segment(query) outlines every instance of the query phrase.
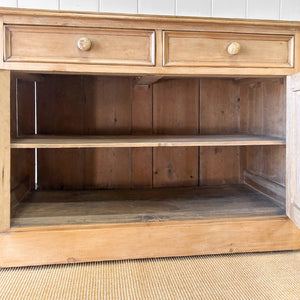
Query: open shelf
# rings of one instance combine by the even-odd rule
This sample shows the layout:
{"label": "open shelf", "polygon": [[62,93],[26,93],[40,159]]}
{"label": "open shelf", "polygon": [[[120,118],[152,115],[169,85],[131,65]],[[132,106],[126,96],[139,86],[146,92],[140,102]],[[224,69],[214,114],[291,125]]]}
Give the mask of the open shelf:
{"label": "open shelf", "polygon": [[186,146],[236,146],[259,145],[285,145],[285,139],[267,136],[246,134],[237,134],[235,135],[160,135],[138,136],[127,135],[109,136],[90,136],[86,135],[80,136],[68,136],[36,135],[17,138],[11,140],[11,148],[87,148],[132,147],[163,147]]}
{"label": "open shelf", "polygon": [[66,225],[116,223],[124,223],[174,221],[202,220],[207,219],[270,216],[285,215],[285,210],[279,206],[270,198],[256,191],[245,185],[239,184],[235,185],[211,186],[180,188],[163,188],[139,190],[112,190],[58,191],[34,191],[28,194],[12,214],[11,227]]}

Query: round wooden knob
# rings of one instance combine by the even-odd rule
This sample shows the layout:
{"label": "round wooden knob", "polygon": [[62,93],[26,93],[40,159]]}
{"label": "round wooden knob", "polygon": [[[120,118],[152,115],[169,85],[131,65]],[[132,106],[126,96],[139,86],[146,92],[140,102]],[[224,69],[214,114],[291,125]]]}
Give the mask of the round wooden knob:
{"label": "round wooden knob", "polygon": [[92,45],[92,41],[89,38],[83,37],[79,39],[77,43],[78,48],[82,51],[88,51],[90,50]]}
{"label": "round wooden knob", "polygon": [[228,46],[227,50],[229,55],[235,55],[239,53],[241,48],[241,45],[237,42],[233,42]]}

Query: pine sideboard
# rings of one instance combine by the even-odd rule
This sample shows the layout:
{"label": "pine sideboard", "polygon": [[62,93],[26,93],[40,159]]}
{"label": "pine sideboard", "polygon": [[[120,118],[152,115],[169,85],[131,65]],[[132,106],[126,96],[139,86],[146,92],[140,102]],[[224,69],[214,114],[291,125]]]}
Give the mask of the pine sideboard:
{"label": "pine sideboard", "polygon": [[0,267],[5,267],[138,258],[287,250],[300,250],[300,22],[268,21],[83,13],[6,9],[0,9],[0,113]]}

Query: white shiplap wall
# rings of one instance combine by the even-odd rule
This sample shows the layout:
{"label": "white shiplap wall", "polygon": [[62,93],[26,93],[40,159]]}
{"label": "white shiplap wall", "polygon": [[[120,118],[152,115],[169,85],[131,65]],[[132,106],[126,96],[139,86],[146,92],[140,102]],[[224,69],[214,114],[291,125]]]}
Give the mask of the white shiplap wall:
{"label": "white shiplap wall", "polygon": [[235,18],[266,19],[281,20],[295,20],[300,21],[300,0],[0,0],[0,6],[25,8],[48,9],[83,11],[92,11],[124,13],[135,13],[146,14],[167,15],[190,16],[218,17]]}

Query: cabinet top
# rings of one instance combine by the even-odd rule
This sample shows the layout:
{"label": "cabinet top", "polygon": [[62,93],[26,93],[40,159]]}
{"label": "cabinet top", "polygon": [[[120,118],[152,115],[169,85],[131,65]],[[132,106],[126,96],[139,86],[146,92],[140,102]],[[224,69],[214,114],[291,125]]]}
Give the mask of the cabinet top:
{"label": "cabinet top", "polygon": [[2,8],[0,12],[0,48],[1,54],[0,69],[41,72],[112,74],[146,76],[200,76],[204,75],[215,76],[283,76],[300,71],[300,22],[210,18],[137,15],[97,13],[50,11],[22,9]]}
{"label": "cabinet top", "polygon": [[207,23],[211,24],[246,25],[268,26],[285,27],[300,27],[300,21],[265,20],[246,19],[230,18],[200,17],[175,16],[153,15],[129,14],[111,13],[89,12],[67,11],[47,10],[12,8],[0,7],[0,16],[3,18],[11,16],[26,17],[31,17],[33,21],[36,18],[63,18],[78,20],[82,19],[99,20],[112,20],[137,21],[175,23],[196,23],[200,24]]}

